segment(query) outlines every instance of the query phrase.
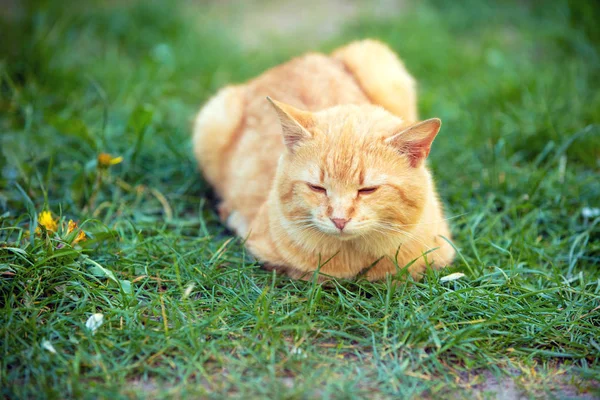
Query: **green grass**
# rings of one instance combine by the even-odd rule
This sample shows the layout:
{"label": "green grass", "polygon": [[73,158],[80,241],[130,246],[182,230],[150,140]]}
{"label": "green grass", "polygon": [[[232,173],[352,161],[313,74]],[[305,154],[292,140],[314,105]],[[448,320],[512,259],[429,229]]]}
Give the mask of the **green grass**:
{"label": "green grass", "polygon": [[[2,22],[0,48],[0,392],[9,398],[208,396],[303,398],[321,396],[326,398],[470,396],[488,376],[518,375],[517,384],[532,396],[552,391],[567,383],[588,394],[600,376],[600,219],[581,216],[584,207],[600,208],[600,13],[593,2],[460,2],[431,1],[405,7],[399,16],[362,17],[319,46],[324,51],[358,37],[379,37],[399,52],[419,82],[421,116],[440,116],[445,123],[429,158],[453,225],[454,241],[461,254],[451,268],[396,287],[392,283],[340,282],[332,286],[293,281],[260,270],[218,221],[210,189],[198,174],[189,143],[191,119],[201,103],[223,83],[242,81],[312,46],[297,39],[269,38],[260,49],[249,50],[237,41],[233,27],[216,19],[214,11],[186,2],[109,3],[85,6],[60,2],[27,3]],[[44,208],[63,218],[77,220],[89,237],[81,246],[70,246],[74,233],[26,235]],[[123,156],[125,161],[104,171],[95,166],[100,152]],[[84,324],[93,313],[103,313],[105,322],[93,335]],[[441,284],[438,277],[457,271],[467,273],[464,279]],[[56,353],[42,346],[50,341]]]}

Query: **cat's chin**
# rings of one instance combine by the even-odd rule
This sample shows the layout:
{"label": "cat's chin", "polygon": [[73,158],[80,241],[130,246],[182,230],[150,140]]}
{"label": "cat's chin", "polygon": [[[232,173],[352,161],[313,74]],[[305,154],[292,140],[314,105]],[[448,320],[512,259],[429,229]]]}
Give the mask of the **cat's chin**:
{"label": "cat's chin", "polygon": [[356,232],[350,231],[328,230],[321,230],[330,237],[341,241],[348,241],[356,239],[360,237],[360,234]]}
{"label": "cat's chin", "polygon": [[349,232],[341,232],[336,235],[332,235],[336,238],[342,241],[348,241],[356,239],[360,237],[358,234]]}

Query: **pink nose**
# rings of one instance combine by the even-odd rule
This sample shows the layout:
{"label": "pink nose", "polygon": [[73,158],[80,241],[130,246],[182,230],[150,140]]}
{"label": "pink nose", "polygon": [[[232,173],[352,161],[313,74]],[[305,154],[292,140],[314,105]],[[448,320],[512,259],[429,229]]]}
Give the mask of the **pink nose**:
{"label": "pink nose", "polygon": [[332,218],[331,219],[331,220],[338,229],[343,230],[346,225],[350,220],[351,219]]}

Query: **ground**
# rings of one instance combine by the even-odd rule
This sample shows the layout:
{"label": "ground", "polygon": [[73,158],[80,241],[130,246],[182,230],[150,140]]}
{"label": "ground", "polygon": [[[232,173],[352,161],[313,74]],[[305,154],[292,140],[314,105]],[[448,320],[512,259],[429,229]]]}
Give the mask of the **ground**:
{"label": "ground", "polygon": [[[600,13],[595,2],[448,2],[432,1],[413,2],[307,2],[225,2],[7,2],[0,13],[0,170],[0,392],[7,398],[107,397],[122,398],[202,397],[347,398],[515,398],[522,397],[597,398],[600,354],[600,127]],[[192,117],[202,103],[223,84],[242,81],[307,49],[328,51],[353,39],[377,37],[398,51],[419,82],[421,117],[439,117],[445,122],[429,159],[451,222],[458,258],[450,268],[429,274],[422,282],[340,282],[330,286],[290,280],[261,270],[219,222],[212,193],[197,171],[189,141]],[[457,271],[466,276],[446,283],[441,278]]]}

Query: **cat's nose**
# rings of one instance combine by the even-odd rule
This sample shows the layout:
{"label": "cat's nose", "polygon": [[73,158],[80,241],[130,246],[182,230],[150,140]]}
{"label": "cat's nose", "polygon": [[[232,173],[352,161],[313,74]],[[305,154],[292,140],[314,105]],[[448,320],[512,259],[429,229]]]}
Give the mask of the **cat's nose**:
{"label": "cat's nose", "polygon": [[338,229],[343,230],[346,225],[350,220],[351,219],[334,218],[330,218],[331,220]]}

